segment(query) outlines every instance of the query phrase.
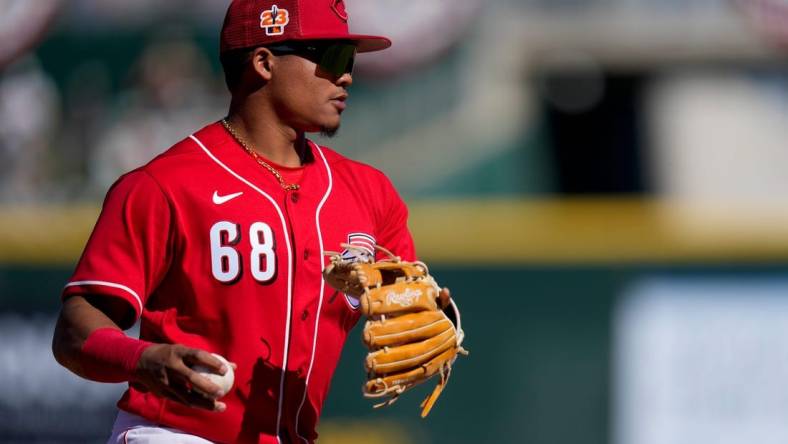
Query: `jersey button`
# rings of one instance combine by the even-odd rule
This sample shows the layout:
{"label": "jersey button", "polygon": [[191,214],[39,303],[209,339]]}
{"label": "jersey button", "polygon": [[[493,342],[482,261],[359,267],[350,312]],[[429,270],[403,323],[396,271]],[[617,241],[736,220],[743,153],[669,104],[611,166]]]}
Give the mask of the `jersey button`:
{"label": "jersey button", "polygon": [[308,260],[309,256],[309,250],[304,250],[303,254],[303,258],[304,260]]}
{"label": "jersey button", "polygon": [[302,313],[301,318],[302,320],[306,320],[308,316],[309,315],[308,310],[305,309]]}
{"label": "jersey button", "polygon": [[299,193],[295,192],[294,191],[291,195],[291,200],[293,203],[297,203],[299,199]]}

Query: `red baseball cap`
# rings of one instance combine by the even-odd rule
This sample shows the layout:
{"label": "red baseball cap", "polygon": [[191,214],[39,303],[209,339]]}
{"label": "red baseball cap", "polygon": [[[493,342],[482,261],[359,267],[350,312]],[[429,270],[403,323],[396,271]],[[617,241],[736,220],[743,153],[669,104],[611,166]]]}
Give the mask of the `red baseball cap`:
{"label": "red baseball cap", "polygon": [[220,53],[230,50],[262,46],[285,41],[320,40],[350,40],[356,43],[358,52],[368,52],[382,50],[391,46],[391,42],[387,37],[366,35],[350,34],[348,26],[348,16],[343,0],[232,0],[227,12],[220,37]]}

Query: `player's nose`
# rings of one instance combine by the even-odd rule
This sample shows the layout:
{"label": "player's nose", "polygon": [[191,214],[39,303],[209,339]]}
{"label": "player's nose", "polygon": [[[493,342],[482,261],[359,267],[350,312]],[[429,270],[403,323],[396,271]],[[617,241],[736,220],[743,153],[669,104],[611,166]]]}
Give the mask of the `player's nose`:
{"label": "player's nose", "polygon": [[350,73],[345,73],[338,77],[336,81],[336,85],[345,87],[346,88],[352,85],[353,81],[352,76]]}

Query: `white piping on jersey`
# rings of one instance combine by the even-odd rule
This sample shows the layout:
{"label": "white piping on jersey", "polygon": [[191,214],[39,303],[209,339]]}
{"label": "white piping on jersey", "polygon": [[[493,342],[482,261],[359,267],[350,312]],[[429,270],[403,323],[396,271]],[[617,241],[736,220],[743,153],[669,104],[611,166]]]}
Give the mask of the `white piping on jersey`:
{"label": "white piping on jersey", "polygon": [[195,135],[191,135],[190,138],[195,141],[206,154],[216,163],[237,179],[256,191],[269,200],[276,210],[279,216],[282,225],[283,235],[288,253],[287,308],[282,370],[282,375],[280,379],[278,407],[276,427],[277,441],[281,444],[279,434],[283,404],[283,399],[284,381],[286,373],[288,359],[289,347],[290,324],[292,307],[292,275],[293,257],[290,242],[290,237],[283,213],[281,209],[273,198],[262,190],[224,164],[211,153],[205,146]]}
{"label": "white piping on jersey", "polygon": [[141,299],[139,295],[133,290],[127,286],[115,283],[105,281],[93,280],[86,280],[84,281],[79,281],[71,282],[65,285],[65,289],[66,288],[74,286],[87,285],[97,285],[110,287],[124,290],[133,296],[136,300],[138,304],[140,309],[139,313],[141,315],[143,308],[143,304]]}
{"label": "white piping on jersey", "polygon": [[[303,397],[296,413],[295,424],[295,431],[297,436],[302,439],[305,443],[309,444],[308,440],[301,436],[298,431],[298,424],[301,410],[305,402],[308,391],[308,386],[313,366],[317,340],[320,315],[322,311],[322,306],[325,284],[321,275],[321,282],[318,308],[316,316],[311,356],[309,366],[306,377]],[[325,194],[319,204],[316,211],[315,220],[318,236],[320,255],[321,266],[325,258],[324,248],[320,223],[320,213],[332,190],[333,180],[331,170],[327,161],[321,149],[316,143],[312,142],[322,159],[325,165],[328,178],[328,186]]]}

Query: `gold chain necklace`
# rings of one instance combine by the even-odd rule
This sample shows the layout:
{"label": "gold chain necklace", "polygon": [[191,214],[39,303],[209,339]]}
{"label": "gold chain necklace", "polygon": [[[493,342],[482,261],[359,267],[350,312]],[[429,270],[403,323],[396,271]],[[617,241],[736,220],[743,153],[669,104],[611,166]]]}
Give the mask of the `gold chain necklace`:
{"label": "gold chain necklace", "polygon": [[300,184],[287,184],[280,173],[253,150],[248,145],[244,139],[238,134],[225,118],[221,122],[224,127],[256,162],[271,172],[279,182],[282,188],[287,191],[294,191],[300,188]]}

